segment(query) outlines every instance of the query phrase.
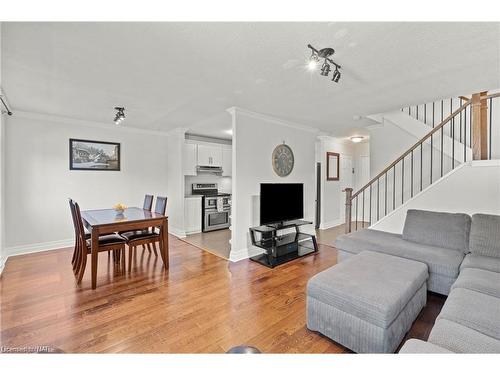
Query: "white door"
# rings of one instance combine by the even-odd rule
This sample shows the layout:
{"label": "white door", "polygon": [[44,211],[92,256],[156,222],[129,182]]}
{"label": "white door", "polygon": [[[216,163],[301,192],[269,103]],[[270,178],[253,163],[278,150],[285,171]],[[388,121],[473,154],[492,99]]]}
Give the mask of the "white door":
{"label": "white door", "polygon": [[340,193],[341,191],[340,198],[340,217],[343,223],[345,220],[345,192],[342,191],[347,187],[353,188],[353,165],[352,156],[348,155],[341,155],[340,158]]}
{"label": "white door", "polygon": [[355,170],[355,181],[356,179],[355,187],[355,191],[357,191],[370,181],[370,160],[368,156],[361,156],[358,162],[359,164]]}

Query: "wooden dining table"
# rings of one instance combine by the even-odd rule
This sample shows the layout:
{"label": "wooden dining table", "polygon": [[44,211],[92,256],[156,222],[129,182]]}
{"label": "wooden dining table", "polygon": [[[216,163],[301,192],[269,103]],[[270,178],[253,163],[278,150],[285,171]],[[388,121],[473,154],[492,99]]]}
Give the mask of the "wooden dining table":
{"label": "wooden dining table", "polygon": [[168,269],[169,265],[168,242],[168,217],[151,211],[136,207],[131,207],[124,210],[123,214],[119,214],[113,209],[82,210],[81,214],[82,220],[84,225],[91,234],[91,267],[92,289],[96,289],[99,236],[119,232],[147,229],[153,227],[160,227],[160,252],[164,266]]}

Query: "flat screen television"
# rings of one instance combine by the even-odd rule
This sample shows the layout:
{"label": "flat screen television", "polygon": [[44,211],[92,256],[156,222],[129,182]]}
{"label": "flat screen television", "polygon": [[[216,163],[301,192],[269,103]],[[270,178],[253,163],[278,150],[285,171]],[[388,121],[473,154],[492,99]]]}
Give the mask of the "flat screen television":
{"label": "flat screen television", "polygon": [[261,225],[280,223],[286,221],[301,219],[304,217],[304,204],[303,183],[261,183],[260,188],[260,221]]}

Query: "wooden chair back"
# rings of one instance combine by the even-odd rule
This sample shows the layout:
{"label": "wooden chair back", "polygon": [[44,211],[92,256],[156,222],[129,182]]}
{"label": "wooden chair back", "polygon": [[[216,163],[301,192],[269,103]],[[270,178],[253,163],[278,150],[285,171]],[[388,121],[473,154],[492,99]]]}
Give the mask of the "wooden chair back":
{"label": "wooden chair back", "polygon": [[146,194],[144,199],[143,208],[145,210],[151,211],[154,197],[153,195],[148,195]]}
{"label": "wooden chair back", "polygon": [[155,213],[163,215],[165,215],[167,203],[167,197],[162,197],[158,196],[156,200],[155,211]]}
{"label": "wooden chair back", "polygon": [[75,215],[75,226],[77,233],[77,237],[80,242],[82,246],[82,248],[86,248],[86,243],[85,232],[82,221],[80,208],[77,202],[73,201],[73,208]]}

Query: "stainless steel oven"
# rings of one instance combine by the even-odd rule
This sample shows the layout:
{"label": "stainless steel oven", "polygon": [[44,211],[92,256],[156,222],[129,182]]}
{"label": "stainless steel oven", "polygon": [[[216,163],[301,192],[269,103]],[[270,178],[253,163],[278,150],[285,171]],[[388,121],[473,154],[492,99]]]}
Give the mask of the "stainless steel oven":
{"label": "stainless steel oven", "polygon": [[205,232],[228,228],[230,227],[231,219],[230,220],[231,212],[231,194],[222,194],[218,192],[217,184],[206,184],[193,184],[193,194],[203,194],[202,205],[202,231]]}
{"label": "stainless steel oven", "polygon": [[230,227],[230,209],[226,211],[219,212],[216,210],[212,210],[208,209],[210,210],[205,210],[204,215],[203,228],[203,232],[204,232],[228,228]]}

